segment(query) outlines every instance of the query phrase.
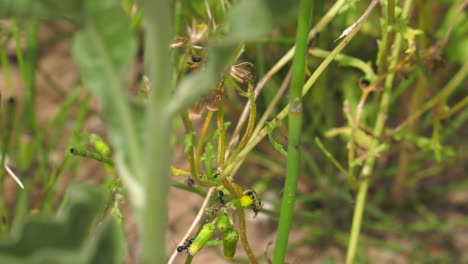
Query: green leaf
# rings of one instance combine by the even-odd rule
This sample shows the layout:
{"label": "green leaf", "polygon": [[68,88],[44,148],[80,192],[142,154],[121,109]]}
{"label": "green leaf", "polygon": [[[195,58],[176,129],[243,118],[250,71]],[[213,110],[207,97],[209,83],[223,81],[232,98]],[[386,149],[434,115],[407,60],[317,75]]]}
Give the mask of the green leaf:
{"label": "green leaf", "polygon": [[33,216],[13,230],[9,237],[0,238],[0,263],[100,263],[104,263],[99,261],[106,259],[106,263],[121,263],[125,253],[125,246],[122,231],[112,218],[101,222],[95,232],[90,232],[100,216],[105,203],[105,198],[99,187],[89,187],[82,185],[71,185],[67,191],[65,205],[57,216]]}
{"label": "green leaf", "polygon": [[[122,10],[118,8],[112,8],[99,11],[92,12],[84,29],[76,34],[74,41],[73,52],[74,57],[78,64],[79,69],[84,81],[93,92],[105,103],[109,101],[109,97],[118,89],[121,88],[126,76],[126,73],[136,51],[136,40],[129,28],[127,19]],[[111,87],[113,81],[109,83],[109,78],[118,78],[121,87]]]}
{"label": "green leaf", "polygon": [[[110,131],[113,143],[121,163],[118,168],[126,184],[134,186],[133,190],[139,190],[138,182],[134,179],[141,175],[142,168],[137,165],[141,155],[140,151],[143,144],[144,118],[144,108],[130,102],[124,82],[129,65],[134,57],[137,45],[136,39],[130,29],[128,19],[121,8],[113,0],[97,1],[88,0],[84,4],[86,26],[75,35],[72,52],[82,76],[83,81],[87,86],[100,100],[103,106],[102,113],[105,120],[110,127]],[[138,195],[130,191],[133,198]],[[122,172],[123,168],[127,169]]]}
{"label": "green leaf", "polygon": [[214,159],[213,147],[212,143],[208,141],[206,144],[204,156],[205,171],[209,173],[212,169],[212,163]]}
{"label": "green leaf", "polygon": [[273,30],[275,26],[278,26],[286,16],[286,15],[291,14],[294,9],[294,1],[259,0],[254,1],[250,0],[244,0],[232,7],[228,16],[228,19],[230,27],[230,32],[227,40],[232,42],[247,41],[251,41],[260,39]]}
{"label": "green leaf", "polygon": [[62,17],[78,17],[82,9],[82,0],[70,0],[66,1],[58,0],[33,0],[35,1],[27,0],[2,0],[0,3],[0,17],[23,17],[29,19],[54,19]]}
{"label": "green leaf", "polygon": [[184,135],[184,153],[187,153],[190,148],[194,146],[194,141],[193,143],[194,137],[194,132],[191,132]]}
{"label": "green leaf", "polygon": [[288,157],[288,153],[287,152],[282,145],[275,140],[272,134],[273,128],[272,124],[270,121],[268,124],[267,122],[268,132],[268,138],[270,142],[275,149],[282,154],[282,156],[286,158]]}

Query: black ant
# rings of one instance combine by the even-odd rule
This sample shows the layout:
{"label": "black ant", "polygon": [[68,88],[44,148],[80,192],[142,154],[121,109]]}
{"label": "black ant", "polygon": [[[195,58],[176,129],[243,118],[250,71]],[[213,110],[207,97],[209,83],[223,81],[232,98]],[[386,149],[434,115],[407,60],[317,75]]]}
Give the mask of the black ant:
{"label": "black ant", "polygon": [[195,183],[193,179],[194,178],[189,177],[187,180],[187,185],[192,187]]}
{"label": "black ant", "polygon": [[202,59],[201,57],[196,55],[192,55],[191,58],[191,60],[195,63],[199,63],[203,60]]}
{"label": "black ant", "polygon": [[186,250],[190,247],[194,240],[194,238],[190,239],[186,239],[186,240],[183,245],[177,247],[177,252],[180,253],[185,250]]}
{"label": "black ant", "polygon": [[196,69],[201,67],[203,61],[202,57],[201,57],[197,55],[190,55],[190,56],[187,62],[191,70],[192,69]]}
{"label": "black ant", "polygon": [[219,190],[218,193],[218,198],[220,203],[224,206],[226,204],[224,198],[224,192],[221,190]]}
{"label": "black ant", "polygon": [[215,179],[218,177],[219,177],[220,174],[217,168],[213,168],[211,172],[211,176]]}

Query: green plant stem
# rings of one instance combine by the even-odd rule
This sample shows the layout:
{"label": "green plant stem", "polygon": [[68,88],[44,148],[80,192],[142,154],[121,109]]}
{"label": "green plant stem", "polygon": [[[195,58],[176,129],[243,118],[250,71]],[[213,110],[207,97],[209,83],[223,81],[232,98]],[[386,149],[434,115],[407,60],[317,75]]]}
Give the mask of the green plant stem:
{"label": "green plant stem", "polygon": [[391,43],[393,42],[395,34],[393,31],[388,31],[388,27],[394,26],[395,18],[394,14],[395,4],[395,0],[389,0],[387,4],[387,18],[386,25],[382,29],[382,45],[377,64],[378,64],[378,73],[381,75],[385,73],[384,71],[388,70],[387,66],[388,64],[388,51],[391,47]]}
{"label": "green plant stem", "polygon": [[[337,55],[344,49],[359,31],[362,25],[369,15],[373,8],[378,2],[374,0],[369,6],[368,8],[361,17],[359,22],[349,34],[343,38],[343,39],[330,53],[328,57],[324,60],[322,62],[313,73],[304,85],[302,91],[302,95],[305,95],[310,89]],[[273,120],[270,125],[271,127],[264,126],[258,133],[253,133],[248,143],[237,156],[232,163],[228,165],[218,178],[220,181],[229,175],[235,175],[236,169],[234,168],[239,168],[239,163],[243,162],[249,152],[268,134],[268,130],[277,126],[279,122],[287,116],[289,111],[289,103]]]}
{"label": "green plant stem", "polygon": [[[265,75],[257,84],[254,90],[254,95],[256,99],[262,90],[268,80],[270,79],[284,66],[293,58],[296,48],[292,47]],[[318,33],[325,29],[326,27],[339,11],[345,4],[347,0],[338,0],[328,11],[317,24],[308,34],[309,39],[316,38]],[[244,108],[228,146],[230,147],[234,147],[242,128],[243,128],[248,117],[250,104],[249,105],[249,101]],[[227,153],[230,154],[230,149],[228,149]]]}
{"label": "green plant stem", "polygon": [[[12,134],[14,133],[14,129],[17,105],[15,97],[10,97],[7,102],[6,113],[7,113],[6,118],[5,126],[2,132],[4,133],[1,141],[0,158],[0,190],[4,190],[4,176],[5,174],[4,165],[7,161],[7,152],[9,151]],[[4,234],[8,233],[8,222],[9,217],[8,204],[3,191],[0,194],[0,217],[5,220],[0,223],[0,234]]]}
{"label": "green plant stem", "polygon": [[[240,237],[241,243],[247,256],[248,257],[250,262],[254,264],[258,263],[258,261],[250,246],[247,236],[247,231],[245,221],[245,217],[244,208],[237,208],[236,210],[238,218],[239,235]],[[238,199],[239,198],[243,195],[242,192],[238,186],[230,182],[226,179],[225,178],[222,182],[223,186],[228,190],[234,199]]]}
{"label": "green plant stem", "polygon": [[[367,192],[369,185],[369,179],[372,174],[376,158],[373,154],[366,161],[362,169],[361,174],[362,181],[359,186],[356,204],[355,206],[351,231],[348,247],[346,262],[348,264],[354,263],[354,259],[357,251],[357,247],[366,200]],[[387,77],[384,84],[384,90],[377,115],[377,118],[373,133],[375,137],[371,144],[369,151],[372,151],[379,143],[378,138],[381,137],[387,117],[391,96],[394,77],[394,73],[390,73]],[[401,48],[402,37],[401,35],[397,35],[393,44],[393,48],[391,56],[392,60],[389,65],[389,69],[393,69],[397,64]],[[403,10],[403,18],[407,18],[412,4],[412,0],[407,0]]]}
{"label": "green plant stem", "polygon": [[143,216],[143,228],[140,233],[143,239],[143,249],[141,263],[163,263],[167,260],[165,256],[166,248],[166,234],[168,223],[168,194],[171,182],[170,178],[171,148],[170,141],[174,115],[168,112],[166,108],[172,95],[172,68],[166,64],[172,59],[169,47],[172,37],[171,4],[169,0],[154,1],[148,0],[141,0],[141,6],[145,16],[146,28],[145,58],[149,77],[153,85],[150,91],[147,113],[147,126],[145,148],[146,159],[141,164],[144,168],[143,182],[145,191],[145,206],[141,212]]}
{"label": "green plant stem", "polygon": [[273,255],[273,263],[277,264],[284,263],[288,244],[289,233],[292,223],[292,219],[297,188],[297,181],[299,170],[299,148],[302,123],[303,108],[302,103],[302,88],[304,81],[308,39],[307,34],[309,27],[312,10],[312,0],[301,0],[296,37],[296,50],[293,62],[293,66],[290,93],[288,124],[288,145],[287,172],[282,202],[281,206],[279,224],[276,242]]}
{"label": "green plant stem", "polygon": [[431,109],[438,103],[454,92],[454,91],[458,86],[464,80],[468,74],[468,62],[465,62],[462,67],[446,85],[442,89],[440,92],[424,104],[417,112],[410,116],[397,127],[392,133],[392,135],[408,125],[409,124],[423,115],[427,111]]}
{"label": "green plant stem", "polygon": [[345,175],[348,175],[348,173],[341,165],[331,153],[324,147],[322,143],[318,137],[316,137],[315,140],[316,143],[319,148],[325,155],[336,167],[338,169]]}
{"label": "green plant stem", "polygon": [[[403,146],[400,151],[398,165],[398,172],[394,178],[391,189],[391,199],[394,205],[400,208],[405,200],[407,186],[408,176],[410,172],[410,167],[413,163],[415,151],[412,144],[404,144],[408,142],[403,142]],[[422,67],[418,72],[420,72],[414,89],[413,88],[410,103],[408,111],[410,116],[421,108],[427,98],[426,95],[430,93],[430,83],[434,83],[433,81],[428,79],[426,73],[423,68],[424,67],[418,52],[416,53],[417,59]],[[432,32],[434,29],[432,25],[431,18],[433,9],[431,1],[425,1],[425,3],[421,2],[421,6],[418,11],[419,15],[418,28],[425,32]],[[416,122],[411,122],[408,128],[408,132],[416,135],[421,126],[416,119]],[[417,43],[418,50],[428,49],[428,42],[425,37],[421,37]],[[436,124],[438,120],[436,118],[433,123]],[[436,136],[438,133],[434,133]]]}
{"label": "green plant stem", "polygon": [[252,136],[254,136],[258,135],[261,130],[264,126],[268,119],[283,95],[286,90],[289,86],[289,84],[291,80],[292,71],[292,67],[291,66],[279,89],[274,97],[269,103],[268,108],[267,108],[258,122],[253,132],[252,131]]}
{"label": "green plant stem", "polygon": [[217,120],[218,134],[219,132],[218,139],[218,154],[217,152],[218,167],[222,167],[224,165],[225,161],[226,141],[226,133],[224,117],[224,103],[221,101],[218,106],[217,116]]}
{"label": "green plant stem", "polygon": [[103,156],[99,153],[81,149],[80,148],[72,147],[74,148],[70,148],[70,153],[74,155],[79,156],[86,158],[90,158],[113,166],[114,164],[112,158]]}
{"label": "green plant stem", "polygon": [[192,123],[189,118],[188,112],[186,110],[182,115],[182,121],[183,123],[185,128],[185,132],[186,136],[190,136],[191,138],[192,145],[188,147],[187,153],[188,155],[190,171],[191,171],[192,177],[197,185],[203,185],[203,183],[200,178],[199,173],[199,167],[195,157],[196,153],[196,151],[195,147],[196,141],[195,132],[194,132]]}
{"label": "green plant stem", "polygon": [[[371,65],[357,58],[341,54],[339,54],[333,59],[338,63],[343,66],[347,66],[356,68],[362,71],[365,75],[368,81],[372,83],[376,77]],[[315,48],[310,50],[309,49],[309,53],[314,56],[321,58],[325,58],[331,53],[328,51],[317,48]]]}
{"label": "green plant stem", "polygon": [[231,164],[230,163],[246,145],[252,134],[254,128],[256,117],[256,108],[254,96],[253,92],[253,88],[252,84],[249,84],[248,87],[247,97],[248,97],[250,103],[248,124],[244,134],[240,142],[228,159],[227,164]]}
{"label": "green plant stem", "polygon": [[465,96],[465,97],[454,105],[455,106],[450,107],[450,110],[444,113],[440,114],[437,118],[440,120],[448,119],[450,117],[460,111],[467,108],[465,108],[468,104],[468,96]]}
{"label": "green plant stem", "polygon": [[[1,49],[3,50],[0,50],[0,58],[2,69],[3,74],[5,81],[5,85],[7,93],[8,96],[12,94],[13,94],[12,88],[13,90],[12,81],[12,77],[10,68],[10,64],[8,60],[8,55],[6,50],[5,49]],[[1,95],[0,98],[1,100]],[[1,114],[1,110],[0,112]]]}
{"label": "green plant stem", "polygon": [[[33,20],[27,22],[25,34],[26,38],[26,45],[24,55],[25,55],[24,68],[21,72],[25,88],[24,105],[24,116],[26,119],[26,129],[30,132],[36,132],[38,127],[37,121],[35,111],[36,113],[36,87],[35,76],[37,65],[38,40],[38,23]],[[20,45],[19,41],[16,45]]]}
{"label": "green plant stem", "polygon": [[205,142],[205,138],[207,134],[207,132],[213,116],[213,112],[211,111],[210,110],[207,114],[203,125],[201,131],[197,147],[196,148],[196,152],[195,159],[196,157],[195,163],[198,164],[200,163],[200,160],[204,150],[206,144]]}

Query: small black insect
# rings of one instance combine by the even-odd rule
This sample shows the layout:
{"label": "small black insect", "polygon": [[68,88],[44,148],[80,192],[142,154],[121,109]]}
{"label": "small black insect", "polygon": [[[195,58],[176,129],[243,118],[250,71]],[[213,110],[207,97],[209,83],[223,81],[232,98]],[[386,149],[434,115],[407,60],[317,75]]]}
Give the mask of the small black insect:
{"label": "small black insect", "polygon": [[201,62],[202,61],[202,57],[194,55],[192,55],[191,58],[192,62],[197,63]]}
{"label": "small black insect", "polygon": [[194,240],[194,238],[190,239],[186,239],[186,240],[183,245],[177,247],[177,252],[180,253],[185,250],[186,250],[190,247]]}
{"label": "small black insect", "polygon": [[193,179],[194,178],[189,177],[187,180],[187,185],[189,186],[193,186],[195,183]]}
{"label": "small black insect", "polygon": [[224,198],[224,192],[221,190],[219,190],[218,193],[218,198],[220,203],[224,206],[226,204]]}
{"label": "small black insect", "polygon": [[213,168],[211,172],[211,176],[215,179],[218,177],[219,177],[220,174],[217,168]]}

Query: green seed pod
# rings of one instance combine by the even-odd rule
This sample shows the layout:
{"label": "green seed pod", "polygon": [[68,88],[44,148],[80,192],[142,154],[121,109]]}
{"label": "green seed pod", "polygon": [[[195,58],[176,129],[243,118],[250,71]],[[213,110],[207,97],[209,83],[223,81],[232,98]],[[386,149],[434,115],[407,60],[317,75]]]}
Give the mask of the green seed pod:
{"label": "green seed pod", "polygon": [[202,228],[195,238],[188,250],[189,254],[193,256],[194,255],[200,250],[213,235],[215,230],[215,224],[211,223],[206,223]]}
{"label": "green seed pod", "polygon": [[227,233],[223,235],[223,247],[224,257],[229,260],[233,258],[236,252],[236,248],[239,236],[237,231],[233,229],[232,229],[227,232]]}
{"label": "green seed pod", "polygon": [[222,213],[218,218],[217,227],[220,232],[224,235],[227,231],[231,230],[233,226],[233,222],[231,218],[227,213]]}

